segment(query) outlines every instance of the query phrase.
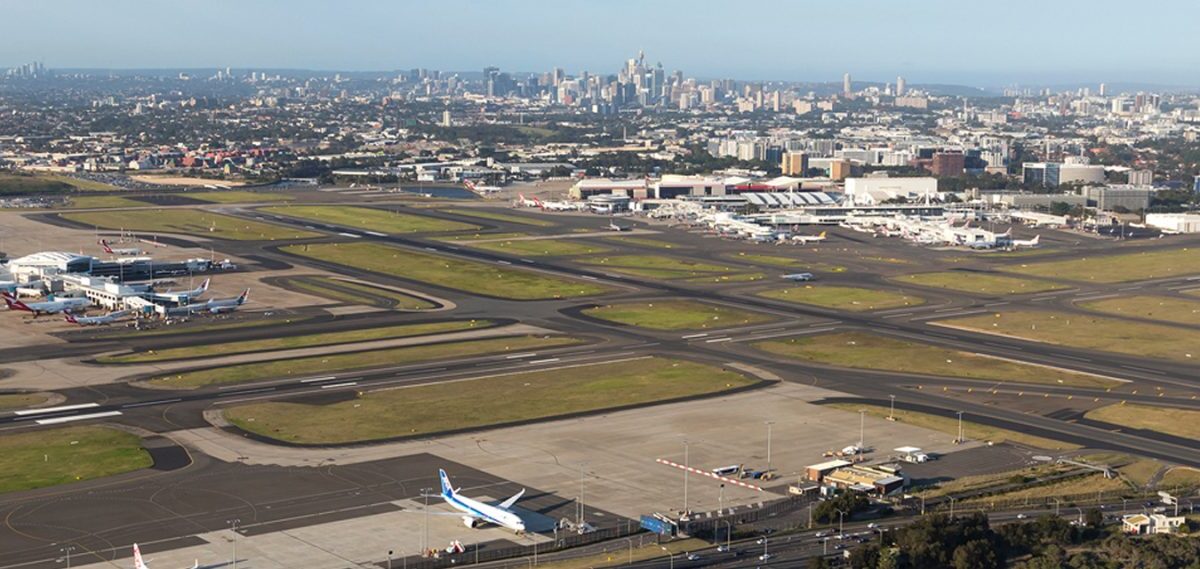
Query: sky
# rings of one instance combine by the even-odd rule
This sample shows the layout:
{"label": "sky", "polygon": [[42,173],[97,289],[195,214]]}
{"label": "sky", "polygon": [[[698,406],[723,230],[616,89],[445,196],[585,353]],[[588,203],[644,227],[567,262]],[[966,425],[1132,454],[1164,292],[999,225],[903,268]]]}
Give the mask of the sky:
{"label": "sky", "polygon": [[777,0],[770,2],[691,0],[209,0],[190,3],[156,0],[3,0],[0,15],[7,24],[0,36],[0,68],[40,60],[51,68],[236,68],[388,71],[421,67],[451,71],[476,70],[493,65],[509,71],[543,71],[553,67],[613,73],[641,48],[649,61],[694,77],[797,81],[839,81],[846,71],[857,80],[884,82],[903,74],[910,84],[943,83],[996,87],[1010,84],[1043,85],[1100,82],[1200,86],[1200,4],[1199,0],[990,0]]}

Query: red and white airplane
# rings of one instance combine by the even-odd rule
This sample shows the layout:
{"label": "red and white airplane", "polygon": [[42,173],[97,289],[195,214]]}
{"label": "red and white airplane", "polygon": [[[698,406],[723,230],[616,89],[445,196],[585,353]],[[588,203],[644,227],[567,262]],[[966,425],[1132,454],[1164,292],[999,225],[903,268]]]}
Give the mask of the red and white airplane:
{"label": "red and white airplane", "polygon": [[[140,552],[139,546],[135,543],[133,545],[134,565],[134,569],[149,569],[148,565],[145,562]],[[197,559],[191,569],[199,569],[199,564]]]}
{"label": "red and white airplane", "polygon": [[70,323],[82,326],[93,325],[100,325],[109,324],[117,321],[130,313],[130,310],[119,310],[101,316],[85,317],[82,316],[78,317],[68,313],[65,314],[65,320]]}
{"label": "red and white airplane", "polygon": [[112,248],[106,239],[102,239],[101,244],[105,252],[112,255],[132,256],[145,254],[145,252],[139,248]]}
{"label": "red and white airplane", "polygon": [[42,314],[53,314],[85,309],[92,303],[86,298],[66,298],[59,300],[52,299],[42,302],[26,303],[7,293],[2,293],[3,298],[9,310],[25,311],[33,314],[35,318]]}

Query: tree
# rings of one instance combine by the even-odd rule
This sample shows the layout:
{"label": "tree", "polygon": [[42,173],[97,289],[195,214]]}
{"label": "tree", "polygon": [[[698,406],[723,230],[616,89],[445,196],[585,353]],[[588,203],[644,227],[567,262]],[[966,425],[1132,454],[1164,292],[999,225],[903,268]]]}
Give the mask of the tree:
{"label": "tree", "polygon": [[831,565],[827,559],[823,557],[812,557],[807,565],[807,569],[830,569]]}
{"label": "tree", "polygon": [[999,569],[1001,564],[991,543],[983,539],[977,539],[965,543],[955,549],[953,556],[953,566],[957,569]]}
{"label": "tree", "polygon": [[1103,512],[1096,508],[1090,508],[1085,514],[1085,521],[1088,526],[1094,528],[1098,528],[1102,526],[1104,522]]}
{"label": "tree", "polygon": [[1071,205],[1066,202],[1052,202],[1049,207],[1049,211],[1052,215],[1063,216],[1067,215],[1071,210]]}

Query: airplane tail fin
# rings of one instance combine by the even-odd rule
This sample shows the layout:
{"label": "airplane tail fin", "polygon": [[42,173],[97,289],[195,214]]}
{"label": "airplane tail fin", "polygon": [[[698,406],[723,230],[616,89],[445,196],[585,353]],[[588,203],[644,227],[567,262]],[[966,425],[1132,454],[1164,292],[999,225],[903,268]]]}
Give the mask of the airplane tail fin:
{"label": "airplane tail fin", "polygon": [[4,299],[8,308],[11,310],[21,310],[31,312],[35,312],[30,307],[20,300],[5,293]]}
{"label": "airplane tail fin", "polygon": [[827,232],[826,231],[822,231],[819,235],[818,237],[823,238],[821,239],[826,238],[827,234]]}
{"label": "airplane tail fin", "polygon": [[243,304],[248,301],[248,296],[251,289],[247,288],[243,292],[238,298],[238,303],[239,305]]}
{"label": "airplane tail fin", "polygon": [[136,569],[148,569],[140,552],[139,546],[135,543],[133,545],[134,567]]}
{"label": "airplane tail fin", "polygon": [[206,278],[202,283],[200,287],[199,288],[199,292],[202,293],[206,292],[208,290],[210,283],[211,278]]}
{"label": "airplane tail fin", "polygon": [[113,254],[114,253],[111,247],[104,238],[100,241],[104,251],[109,254]]}
{"label": "airplane tail fin", "polygon": [[78,321],[71,313],[67,312],[65,314],[65,320],[70,323],[74,324],[78,324]]}
{"label": "airplane tail fin", "polygon": [[443,469],[439,469],[439,474],[442,496],[450,496],[455,494],[455,491],[449,480],[448,476]]}
{"label": "airplane tail fin", "polygon": [[1035,235],[1035,236],[1031,241],[1032,244],[1036,245],[1039,243],[1040,239],[1040,233],[1039,235]]}

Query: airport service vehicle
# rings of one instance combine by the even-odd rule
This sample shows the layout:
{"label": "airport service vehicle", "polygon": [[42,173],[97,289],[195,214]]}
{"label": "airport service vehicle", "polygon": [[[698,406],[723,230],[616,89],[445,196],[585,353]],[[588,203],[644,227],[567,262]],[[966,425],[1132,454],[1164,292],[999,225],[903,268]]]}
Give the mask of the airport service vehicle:
{"label": "airport service vehicle", "polygon": [[221,314],[235,311],[248,300],[249,289],[246,289],[242,294],[237,297],[225,299],[213,299],[203,303],[190,304],[169,310],[167,314],[191,314],[202,313]]}
{"label": "airport service vehicle", "polygon": [[814,280],[815,276],[811,273],[804,272],[806,273],[797,273],[781,275],[781,279],[782,278],[789,280],[801,282]]}
{"label": "airport service vehicle", "polygon": [[73,298],[53,299],[42,302],[26,303],[13,297],[7,293],[3,293],[4,300],[9,310],[14,310],[30,312],[36,317],[42,314],[53,314],[86,309],[91,303],[87,298]]}
{"label": "airport service vehicle", "polygon": [[131,256],[140,255],[144,253],[140,248],[115,248],[111,247],[107,240],[102,239],[101,244],[105,253],[112,255]]}
{"label": "airport service vehicle", "polygon": [[615,221],[610,221],[610,222],[605,229],[612,231],[618,232],[622,232],[628,230],[629,228],[625,226],[618,225]]}
{"label": "airport service vehicle", "polygon": [[[134,543],[133,545],[134,569],[149,569],[148,565],[145,563],[140,551],[138,544]],[[199,564],[197,559],[191,569],[199,569]]]}
{"label": "airport service vehicle", "polygon": [[808,235],[795,235],[791,236],[791,240],[801,244],[805,244],[825,241],[827,237],[827,232],[823,231],[819,234],[814,236]]}
{"label": "airport service vehicle", "polygon": [[77,317],[69,313],[65,314],[65,320],[70,323],[83,326],[90,325],[100,325],[113,323],[119,320],[131,312],[130,310],[119,310],[101,316],[87,317]]}
{"label": "airport service vehicle", "polygon": [[446,473],[443,469],[439,469],[439,476],[441,484],[441,495],[444,501],[454,508],[466,514],[462,517],[464,525],[470,528],[475,528],[484,523],[488,523],[509,529],[517,533],[525,532],[525,526],[521,518],[511,511],[512,506],[526,493],[524,489],[506,500],[495,505],[487,504],[462,495],[452,486]]}
{"label": "airport service vehicle", "polygon": [[211,279],[205,279],[200,286],[194,289],[185,291],[167,291],[160,293],[152,293],[152,300],[163,301],[167,301],[177,303],[185,303],[204,294],[208,289]]}

